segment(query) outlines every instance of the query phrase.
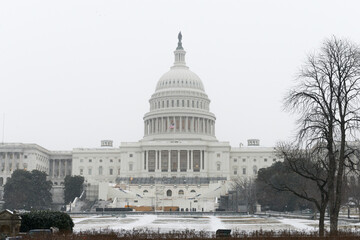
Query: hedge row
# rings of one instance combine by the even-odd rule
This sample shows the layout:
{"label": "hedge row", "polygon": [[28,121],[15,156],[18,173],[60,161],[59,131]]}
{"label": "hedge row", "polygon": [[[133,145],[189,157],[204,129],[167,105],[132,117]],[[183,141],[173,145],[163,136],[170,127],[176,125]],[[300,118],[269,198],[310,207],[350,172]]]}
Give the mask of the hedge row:
{"label": "hedge row", "polygon": [[48,229],[51,227],[56,227],[61,231],[72,231],[74,224],[71,218],[68,214],[62,212],[56,211],[42,210],[38,210],[40,211],[32,211],[27,213],[21,214],[22,219],[20,231],[23,232],[27,232],[32,229]]}

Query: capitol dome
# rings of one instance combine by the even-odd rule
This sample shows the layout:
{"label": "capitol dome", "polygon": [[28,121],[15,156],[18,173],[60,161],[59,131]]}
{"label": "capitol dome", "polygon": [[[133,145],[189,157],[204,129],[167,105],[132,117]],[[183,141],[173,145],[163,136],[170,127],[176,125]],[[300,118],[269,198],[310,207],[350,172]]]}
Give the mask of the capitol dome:
{"label": "capitol dome", "polygon": [[197,74],[191,71],[185,62],[185,56],[186,52],[182,46],[182,36],[179,32],[178,39],[178,45],[174,53],[175,59],[174,64],[169,71],[162,75],[158,82],[154,93],[149,100],[150,106],[150,111],[144,115],[144,136],[143,140],[167,140],[176,138],[178,140],[184,139],[203,140],[216,140],[215,135],[215,115],[209,111],[210,100],[205,92],[203,83]]}
{"label": "capitol dome", "polygon": [[183,67],[172,67],[171,70],[164,74],[160,79],[157,84],[156,91],[163,89],[174,88],[187,88],[198,89],[202,91],[204,91],[204,87],[202,82],[200,78],[195,73],[188,69],[189,68],[185,66]]}

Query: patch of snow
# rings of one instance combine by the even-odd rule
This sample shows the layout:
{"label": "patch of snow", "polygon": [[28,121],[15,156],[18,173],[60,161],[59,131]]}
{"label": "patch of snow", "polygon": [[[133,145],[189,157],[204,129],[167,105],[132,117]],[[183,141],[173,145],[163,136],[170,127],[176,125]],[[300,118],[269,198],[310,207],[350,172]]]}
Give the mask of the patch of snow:
{"label": "patch of snow", "polygon": [[225,226],[219,218],[215,216],[211,216],[209,217],[210,219],[210,231],[215,231],[219,229],[223,229],[227,228]]}

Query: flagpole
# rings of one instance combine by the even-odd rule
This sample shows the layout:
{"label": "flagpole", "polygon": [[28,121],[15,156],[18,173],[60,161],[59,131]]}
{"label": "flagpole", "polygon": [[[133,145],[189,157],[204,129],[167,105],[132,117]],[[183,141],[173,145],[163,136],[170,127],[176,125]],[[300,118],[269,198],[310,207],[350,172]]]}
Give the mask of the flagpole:
{"label": "flagpole", "polygon": [[2,138],[2,143],[4,146],[4,136],[5,122],[5,113],[3,113],[3,125]]}

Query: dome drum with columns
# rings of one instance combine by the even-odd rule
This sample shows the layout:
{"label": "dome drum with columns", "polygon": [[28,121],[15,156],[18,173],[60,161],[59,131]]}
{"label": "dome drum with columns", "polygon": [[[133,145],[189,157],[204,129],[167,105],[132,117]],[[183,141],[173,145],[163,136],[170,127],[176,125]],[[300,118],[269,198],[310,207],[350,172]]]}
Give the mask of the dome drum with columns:
{"label": "dome drum with columns", "polygon": [[187,67],[185,61],[185,53],[181,41],[182,37],[180,32],[178,46],[174,52],[175,58],[174,64],[170,70],[161,77],[157,84],[155,92],[149,101],[150,105],[150,112],[146,113],[144,117],[144,140],[159,140],[174,139],[179,140],[183,139],[210,140],[216,140],[215,133],[215,122],[216,118],[214,114],[209,111],[210,100],[205,92],[203,84],[200,78]]}

